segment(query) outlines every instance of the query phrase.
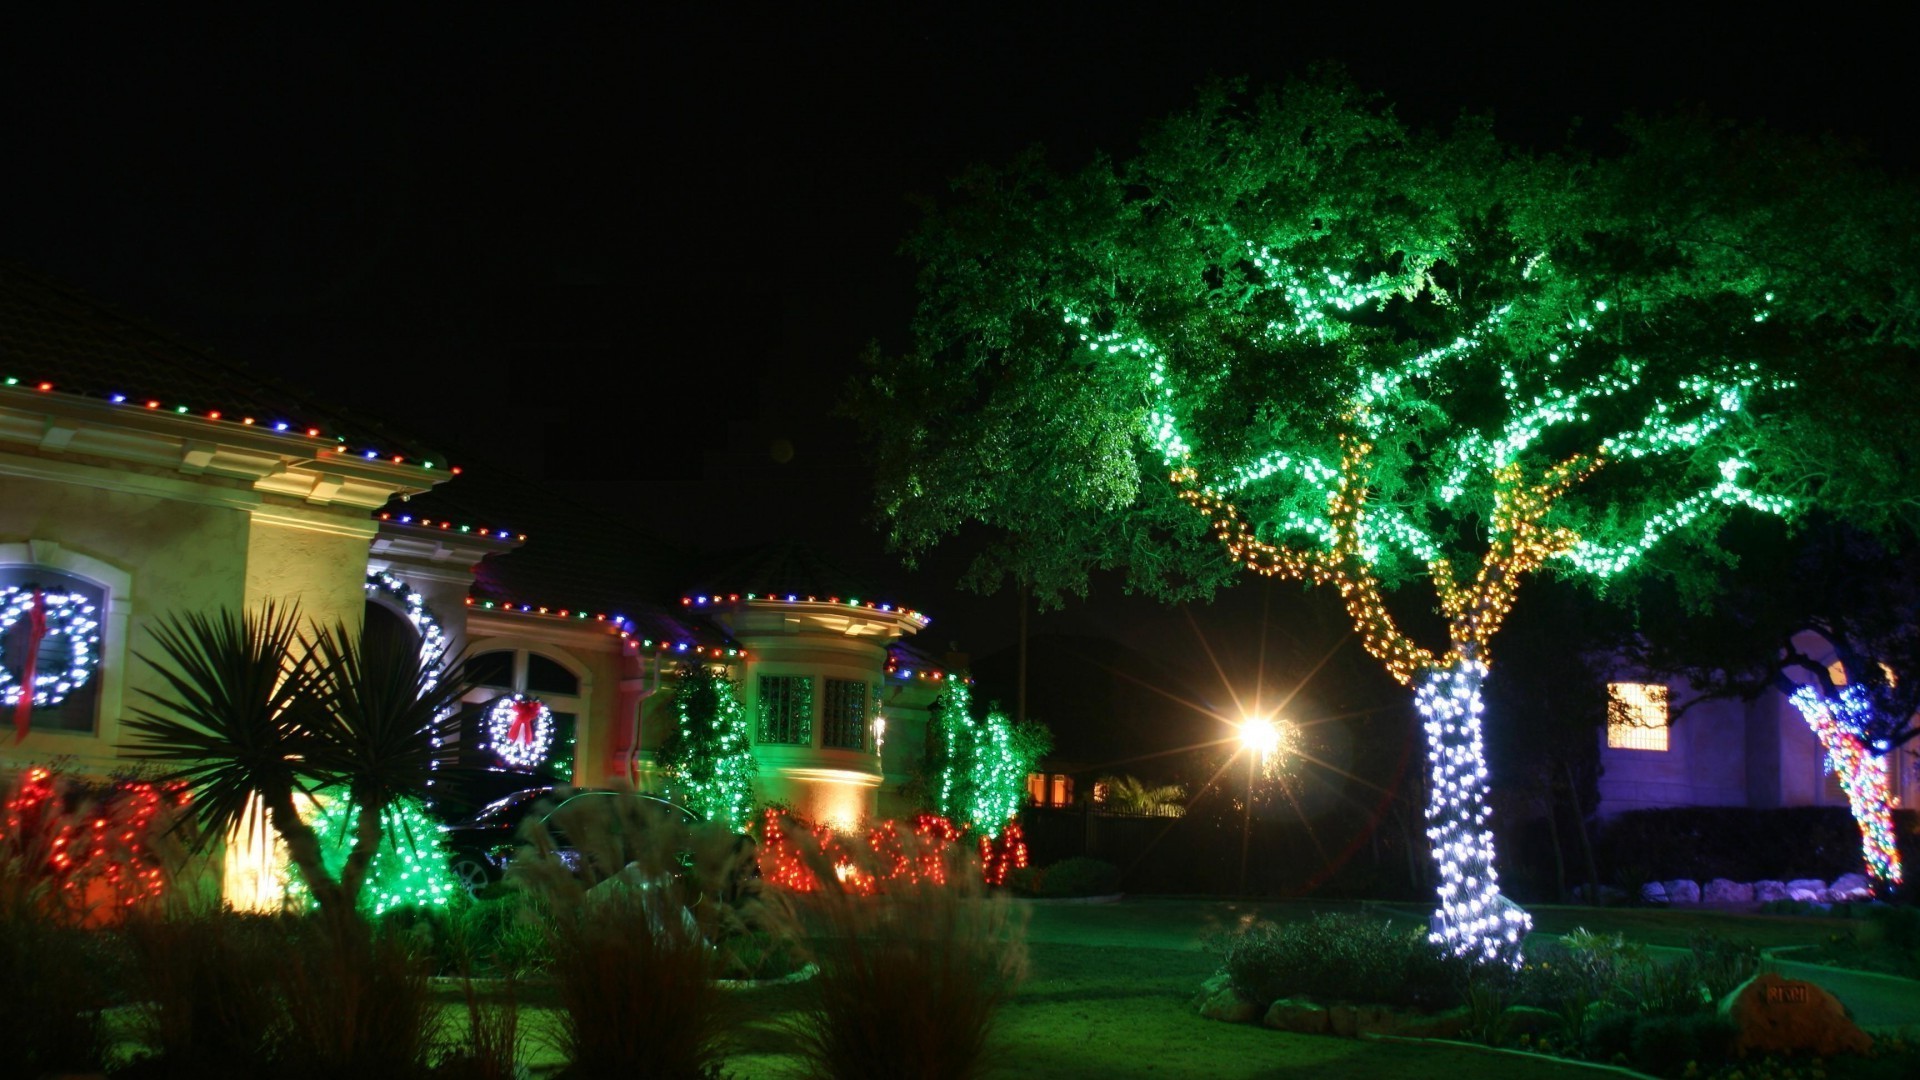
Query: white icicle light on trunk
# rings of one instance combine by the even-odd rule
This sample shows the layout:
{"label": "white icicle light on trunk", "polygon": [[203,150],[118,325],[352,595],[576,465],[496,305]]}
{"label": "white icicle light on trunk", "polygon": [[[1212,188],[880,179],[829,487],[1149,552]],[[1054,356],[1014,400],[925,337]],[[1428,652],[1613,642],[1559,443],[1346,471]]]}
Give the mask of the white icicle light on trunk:
{"label": "white icicle light on trunk", "polygon": [[1522,956],[1521,942],[1532,926],[1527,914],[1500,894],[1486,799],[1488,788],[1481,724],[1483,708],[1480,689],[1488,668],[1477,660],[1460,660],[1453,667],[1426,672],[1416,692],[1416,705],[1424,721],[1431,775],[1427,836],[1440,874],[1439,905],[1433,919],[1429,940],[1450,954],[1479,963],[1503,963],[1517,968]]}

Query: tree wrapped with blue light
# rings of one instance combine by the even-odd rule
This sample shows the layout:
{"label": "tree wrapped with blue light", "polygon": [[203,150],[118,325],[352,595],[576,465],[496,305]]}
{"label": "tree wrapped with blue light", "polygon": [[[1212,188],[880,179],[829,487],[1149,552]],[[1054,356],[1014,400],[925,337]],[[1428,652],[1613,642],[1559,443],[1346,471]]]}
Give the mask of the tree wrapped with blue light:
{"label": "tree wrapped with blue light", "polygon": [[1892,751],[1920,733],[1913,725],[1915,695],[1900,690],[1878,665],[1844,665],[1845,672],[1864,680],[1836,685],[1830,672],[1820,672],[1820,684],[1795,687],[1789,699],[1820,741],[1829,771],[1837,777],[1862,836],[1863,858],[1874,894],[1885,897],[1902,885],[1903,873],[1892,816],[1895,802],[1890,786]]}
{"label": "tree wrapped with blue light", "polygon": [[735,830],[744,830],[752,821],[755,809],[754,782],[758,766],[752,751],[749,721],[734,681],[722,669],[691,661],[681,670],[674,700],[677,726],[661,750],[661,758],[672,794],[707,821],[723,822]]}
{"label": "tree wrapped with blue light", "polygon": [[1025,798],[1027,776],[1050,747],[1050,737],[1043,726],[1033,723],[1017,724],[995,707],[981,716],[975,715],[969,686],[963,678],[953,678],[934,707],[935,717],[930,734],[932,794],[936,813],[994,840],[1016,818]]}

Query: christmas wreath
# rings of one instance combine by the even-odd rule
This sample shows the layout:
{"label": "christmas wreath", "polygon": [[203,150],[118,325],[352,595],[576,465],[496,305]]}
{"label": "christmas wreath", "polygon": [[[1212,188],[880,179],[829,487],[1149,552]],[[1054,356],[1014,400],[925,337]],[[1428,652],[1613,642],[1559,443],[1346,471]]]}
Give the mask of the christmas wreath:
{"label": "christmas wreath", "polygon": [[529,769],[546,759],[553,738],[553,717],[550,709],[536,698],[514,693],[497,698],[490,706],[486,715],[489,744],[505,763],[518,769]]}

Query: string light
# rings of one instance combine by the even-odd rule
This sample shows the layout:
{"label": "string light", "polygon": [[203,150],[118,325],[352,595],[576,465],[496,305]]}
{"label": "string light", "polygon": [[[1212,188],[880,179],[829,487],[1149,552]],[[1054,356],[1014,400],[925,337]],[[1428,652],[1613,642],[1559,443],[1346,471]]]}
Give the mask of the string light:
{"label": "string light", "polygon": [[1840,687],[1835,697],[1823,697],[1817,688],[1804,685],[1789,698],[1816,735],[1825,751],[1828,766],[1837,776],[1862,836],[1864,860],[1870,877],[1877,885],[1899,886],[1904,878],[1892,816],[1894,802],[1890,792],[1888,756],[1871,744],[1869,734],[1876,727],[1877,713],[1867,692],[1857,683]]}
{"label": "string light", "polygon": [[[255,417],[242,413],[229,416],[231,410],[203,409],[177,403],[169,410],[176,415],[211,423],[230,423],[239,426],[258,427],[276,434],[326,440],[343,447],[349,442],[345,434],[327,434],[317,427],[305,427],[290,421],[257,422]],[[103,400],[112,405],[124,405],[158,411],[163,403],[157,399],[131,399],[123,392],[96,393],[65,388],[58,391],[66,395]],[[374,448],[363,448],[354,452],[368,460],[383,460],[396,464],[408,464],[408,459],[403,455],[390,454]],[[56,388],[52,382],[23,380],[39,392],[53,392]],[[23,379],[10,376],[0,380],[0,386],[21,387]],[[431,460],[411,462],[417,469],[432,470],[438,466]],[[450,471],[456,474],[461,470],[455,468]]]}
{"label": "string light", "polygon": [[722,823],[735,830],[744,830],[751,822],[754,802],[753,783],[758,767],[751,746],[748,716],[732,679],[697,662],[685,666],[674,699],[679,736],[667,750],[662,764],[680,800],[707,820]]}
{"label": "string light", "polygon": [[[404,798],[390,805],[382,817],[380,841],[366,870],[358,906],[376,916],[394,909],[444,907],[463,891],[452,875],[441,828],[418,801]],[[326,872],[338,881],[356,842],[358,809],[341,787],[320,792],[311,820]],[[309,893],[297,874],[289,876],[288,897],[298,899]]]}
{"label": "string light", "polygon": [[526,771],[545,761],[551,749],[554,729],[553,713],[542,701],[519,693],[511,693],[495,698],[486,712],[488,744],[505,764]]}
{"label": "string light", "polygon": [[528,538],[525,533],[514,533],[509,530],[453,523],[447,520],[434,521],[428,518],[382,511],[377,519],[388,523],[442,531],[456,532],[488,539],[524,542]]}
{"label": "string light", "polygon": [[1024,801],[1026,777],[1036,756],[1016,738],[1012,722],[1002,713],[993,709],[982,719],[972,716],[971,691],[964,681],[951,680],[939,703],[938,726],[940,753],[936,807],[940,814],[979,831],[986,839],[995,839],[1015,820]]}
{"label": "string light", "polygon": [[693,608],[729,606],[743,603],[820,604],[870,610],[902,616],[922,628],[930,624],[930,616],[898,605],[834,596],[822,597],[792,593],[751,593],[699,594],[681,597],[682,606]]}
{"label": "string light", "polygon": [[[16,584],[0,588],[0,641],[23,617],[31,620],[36,609],[45,622],[40,641],[28,651],[35,653],[30,699],[34,708],[59,705],[69,694],[87,684],[98,664],[100,639],[98,607],[82,593],[59,590],[45,590],[36,586]],[[22,698],[25,658],[8,657],[0,650],[0,701],[9,706],[17,705]],[[23,670],[17,676],[11,665],[21,663]]]}
{"label": "string light", "polygon": [[[1600,514],[1577,531],[1565,498],[1607,464],[1668,455],[1689,464],[1757,395],[1793,385],[1764,377],[1758,364],[1731,362],[1658,388],[1647,385],[1647,362],[1623,356],[1612,364],[1571,366],[1595,324],[1580,312],[1558,319],[1558,341],[1539,351],[1520,350],[1525,367],[1487,344],[1510,332],[1514,307],[1503,304],[1451,340],[1357,373],[1335,409],[1337,456],[1315,451],[1320,432],[1204,477],[1181,417],[1185,407],[1160,347],[1118,329],[1095,333],[1091,317],[1070,309],[1063,317],[1091,354],[1137,358],[1145,373],[1144,435],[1162,456],[1180,496],[1209,522],[1232,561],[1254,572],[1336,588],[1365,648],[1400,684],[1414,688],[1433,764],[1427,828],[1441,876],[1433,940],[1455,955],[1486,963],[1518,964],[1529,919],[1499,893],[1487,807],[1480,696],[1494,637],[1512,608],[1520,582],[1553,559],[1600,578],[1620,573],[1662,539],[1720,508],[1742,506],[1773,515],[1791,512],[1792,500],[1752,490],[1740,478],[1753,467],[1740,455],[1719,458],[1716,477],[1637,518]],[[1419,276],[1355,280],[1329,269],[1306,273],[1262,247],[1248,243],[1247,256],[1262,275],[1256,289],[1282,292],[1294,316],[1266,324],[1270,340],[1327,343],[1351,337],[1345,315],[1427,287]],[[1433,587],[1448,629],[1447,649],[1437,654],[1409,638],[1386,606],[1381,575],[1409,562]],[[1505,418],[1492,428],[1449,422],[1445,398],[1477,385],[1490,362]],[[1571,430],[1582,449],[1554,456],[1541,453],[1547,435]],[[1605,400],[1607,416],[1637,412],[1638,422],[1609,434],[1593,412]],[[1449,553],[1480,543],[1478,567],[1463,579]],[[1542,255],[1526,262],[1522,279],[1548,272]],[[1259,500],[1267,519],[1256,524],[1241,503]],[[1475,513],[1442,511],[1471,498]],[[1392,448],[1393,465],[1375,453],[1381,444]]]}

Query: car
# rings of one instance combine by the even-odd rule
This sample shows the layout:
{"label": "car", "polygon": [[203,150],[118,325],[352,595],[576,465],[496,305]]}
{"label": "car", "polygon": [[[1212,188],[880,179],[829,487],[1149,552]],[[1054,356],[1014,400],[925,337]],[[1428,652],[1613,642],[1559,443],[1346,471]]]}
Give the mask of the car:
{"label": "car", "polygon": [[655,796],[601,789],[575,789],[551,785],[540,785],[514,791],[483,806],[469,818],[441,826],[445,846],[449,853],[449,870],[469,896],[500,880],[522,839],[521,830],[529,817],[537,812],[548,827],[559,858],[572,868],[579,858],[562,831],[550,822],[557,816],[562,820],[591,806],[594,800],[624,796],[654,804],[688,824],[698,824],[700,817],[687,808]]}

